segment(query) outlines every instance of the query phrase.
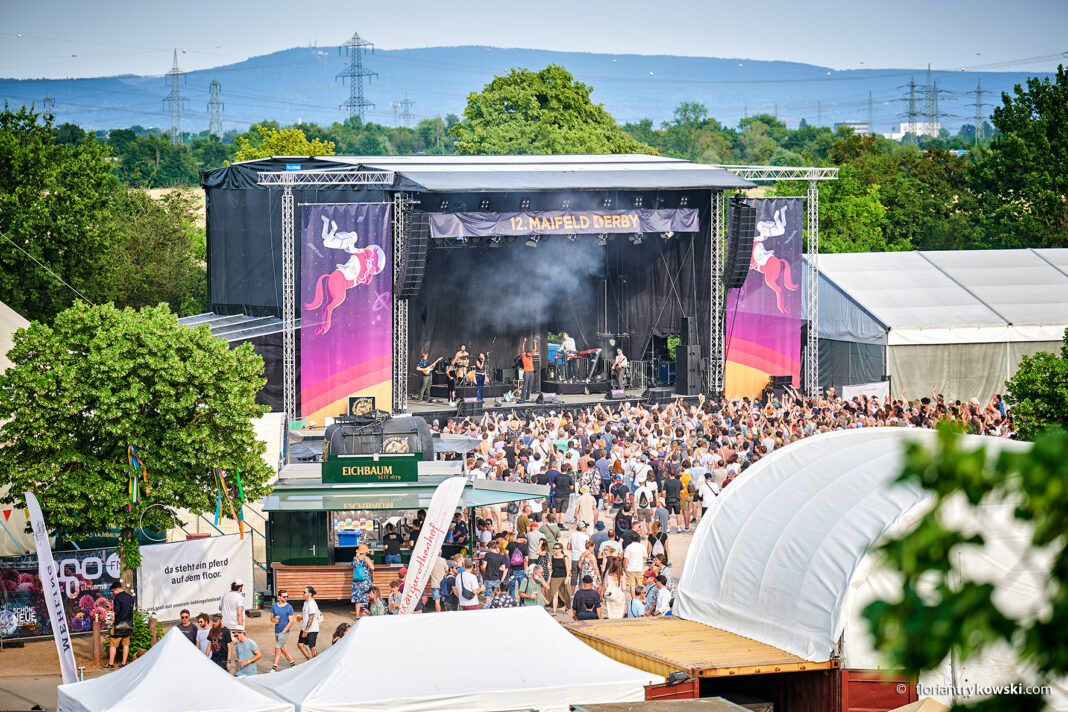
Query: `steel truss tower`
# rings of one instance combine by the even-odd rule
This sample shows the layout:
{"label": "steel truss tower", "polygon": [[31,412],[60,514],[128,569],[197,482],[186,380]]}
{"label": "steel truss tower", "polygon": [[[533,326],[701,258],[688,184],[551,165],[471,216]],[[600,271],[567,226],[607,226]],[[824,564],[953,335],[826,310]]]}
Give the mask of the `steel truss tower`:
{"label": "steel truss tower", "polygon": [[373,44],[360,37],[357,32],[339,49],[344,50],[348,57],[346,68],[337,74],[335,78],[349,81],[350,94],[347,101],[339,105],[340,109],[348,109],[350,118],[359,117],[363,122],[367,108],[374,108],[375,104],[365,99],[363,83],[364,78],[370,79],[379,75],[375,72],[363,68],[363,55],[368,49],[373,52]]}
{"label": "steel truss tower", "polygon": [[221,139],[223,134],[222,121],[222,110],[224,105],[221,101],[220,95],[221,91],[221,86],[217,79],[213,79],[210,85],[210,94],[207,106],[209,114],[209,132],[217,136]]}
{"label": "steel truss tower", "polygon": [[164,75],[170,80],[171,90],[168,96],[162,100],[165,105],[169,105],[171,120],[170,136],[173,144],[182,144],[182,139],[181,121],[182,111],[189,98],[182,96],[180,86],[180,79],[184,74],[178,67],[177,52],[174,48],[173,67]]}

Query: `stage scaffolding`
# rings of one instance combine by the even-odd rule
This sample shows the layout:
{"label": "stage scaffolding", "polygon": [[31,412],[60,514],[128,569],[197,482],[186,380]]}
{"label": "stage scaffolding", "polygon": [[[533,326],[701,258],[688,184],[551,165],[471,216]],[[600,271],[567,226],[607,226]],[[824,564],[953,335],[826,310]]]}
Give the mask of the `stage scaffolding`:
{"label": "stage scaffolding", "polygon": [[[809,314],[805,346],[803,382],[806,396],[815,398],[819,392],[818,353],[818,268],[819,238],[818,219],[819,181],[836,180],[838,176],[838,167],[796,167],[716,165],[744,179],[754,182],[807,181],[806,204],[806,242],[810,268],[806,291]],[[725,202],[723,192],[713,192],[711,205],[712,255],[712,275],[710,300],[711,322],[711,336],[708,378],[709,393],[722,393],[724,389],[724,329],[723,318],[724,292],[721,278],[727,237],[726,232]]]}

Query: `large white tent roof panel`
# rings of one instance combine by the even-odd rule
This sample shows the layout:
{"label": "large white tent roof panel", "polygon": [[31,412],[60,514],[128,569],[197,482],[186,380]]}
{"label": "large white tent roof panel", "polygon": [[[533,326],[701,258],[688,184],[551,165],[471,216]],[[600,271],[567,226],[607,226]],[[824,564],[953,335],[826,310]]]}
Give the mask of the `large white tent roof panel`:
{"label": "large white tent roof panel", "polygon": [[[569,709],[569,705],[584,703],[635,702],[644,700],[644,686],[663,682],[663,678],[611,660],[571,635],[539,606],[442,614],[371,617],[361,618],[339,643],[320,656],[292,670],[252,678],[253,682],[296,704],[301,712],[341,712],[383,710],[410,712],[538,709],[544,712]],[[551,651],[554,658],[568,661],[567,665],[555,666],[529,663],[538,660],[530,651]],[[402,650],[404,677],[398,679],[397,656],[383,655],[388,650]],[[484,655],[479,645],[492,641]]]}
{"label": "large white tent roof panel", "polygon": [[[856,570],[872,545],[898,520],[926,500],[926,494],[917,488],[894,483],[903,463],[904,444],[913,439],[933,444],[935,431],[897,428],[877,428],[827,433],[778,449],[741,475],[718,498],[696,531],[676,596],[676,610],[679,616],[748,637],[816,662],[828,660],[842,632],[847,595]],[[1026,448],[1027,444],[987,437],[968,436],[968,446],[987,445],[992,448]]]}
{"label": "large white tent roof panel", "polygon": [[214,712],[294,712],[294,706],[261,689],[247,685],[228,674],[210,660],[175,627],[144,655],[120,670],[82,682],[58,686],[58,712]]}

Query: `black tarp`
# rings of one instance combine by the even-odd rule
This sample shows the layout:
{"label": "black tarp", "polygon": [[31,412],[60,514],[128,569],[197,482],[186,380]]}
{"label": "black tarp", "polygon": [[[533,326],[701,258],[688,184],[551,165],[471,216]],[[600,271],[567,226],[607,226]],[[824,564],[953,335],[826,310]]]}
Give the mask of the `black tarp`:
{"label": "black tarp", "polygon": [[866,344],[820,338],[818,342],[820,387],[824,389],[833,386],[839,395],[844,385],[856,385],[881,381],[886,372],[885,355],[885,347],[880,344]]}

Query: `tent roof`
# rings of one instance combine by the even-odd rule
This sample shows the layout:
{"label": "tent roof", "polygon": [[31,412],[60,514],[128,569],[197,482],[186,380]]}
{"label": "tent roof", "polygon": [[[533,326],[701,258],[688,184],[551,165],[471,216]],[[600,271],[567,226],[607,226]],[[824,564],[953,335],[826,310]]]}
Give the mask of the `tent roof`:
{"label": "tent roof", "polygon": [[237,680],[213,663],[174,627],[167,635],[144,655],[122,669],[86,681],[58,686],[58,712],[142,712],[147,709],[162,712],[210,712],[214,710],[230,712],[294,712],[294,706],[270,693]]}
{"label": "tent roof", "polygon": [[[373,710],[413,711],[462,710],[466,711],[519,709],[566,710],[573,703],[644,701],[644,685],[664,682],[662,677],[613,661],[576,639],[539,606],[454,613],[361,618],[339,643],[300,667],[273,674],[257,676],[251,681],[300,706],[301,712]],[[531,664],[531,651],[552,651],[553,659],[568,660],[566,665]],[[406,676],[397,678],[397,656],[383,655],[383,651],[397,650],[398,640],[410,643],[401,647]],[[472,641],[492,641],[492,647],[480,656]]]}
{"label": "tent roof", "polygon": [[[821,434],[778,449],[745,472],[727,488],[698,526],[676,596],[677,615],[741,635],[819,663],[828,660],[842,632],[846,597],[860,561],[887,529],[927,498],[918,488],[894,483],[902,467],[905,442],[918,440],[932,445],[938,435],[935,431],[898,428],[870,428]],[[989,437],[967,436],[966,446],[986,445],[989,449],[1026,449],[1029,444]]]}
{"label": "tent roof", "polygon": [[11,364],[6,355],[13,345],[13,335],[19,329],[29,326],[29,321],[2,302],[0,302],[0,373],[6,370]]}
{"label": "tent roof", "polygon": [[1008,341],[1059,341],[1068,323],[1068,249],[1022,249],[1018,250],[989,250],[824,254],[818,258],[821,278],[828,280],[888,330],[888,344],[993,343]]}
{"label": "tent roof", "polygon": [[722,168],[692,163],[684,160],[639,154],[610,154],[604,155],[442,156],[338,156],[276,157],[243,162],[204,173],[202,183],[206,187],[255,187],[254,173],[285,170],[288,165],[300,165],[303,170],[360,170],[394,172],[393,189],[436,192],[486,192],[550,190],[642,190],[733,189],[754,187],[752,183]]}

